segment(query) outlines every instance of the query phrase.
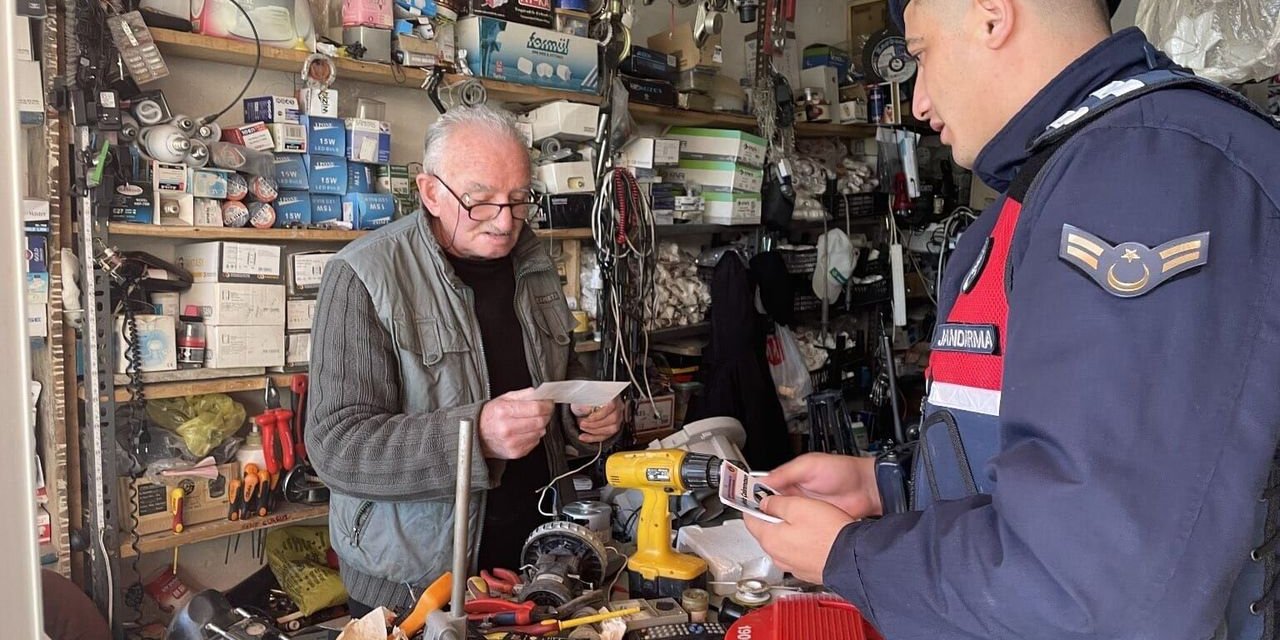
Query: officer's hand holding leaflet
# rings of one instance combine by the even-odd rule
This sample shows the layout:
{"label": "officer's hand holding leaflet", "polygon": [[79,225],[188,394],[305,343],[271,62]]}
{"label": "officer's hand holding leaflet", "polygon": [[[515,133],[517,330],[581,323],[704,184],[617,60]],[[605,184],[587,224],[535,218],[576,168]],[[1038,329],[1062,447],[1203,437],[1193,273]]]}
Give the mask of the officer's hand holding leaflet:
{"label": "officer's hand holding leaflet", "polygon": [[[856,520],[882,514],[882,508],[874,471],[874,459],[821,453],[811,453],[801,456],[771,472],[760,480],[782,496],[801,496],[818,500],[834,506]],[[769,514],[778,515],[766,509]]]}

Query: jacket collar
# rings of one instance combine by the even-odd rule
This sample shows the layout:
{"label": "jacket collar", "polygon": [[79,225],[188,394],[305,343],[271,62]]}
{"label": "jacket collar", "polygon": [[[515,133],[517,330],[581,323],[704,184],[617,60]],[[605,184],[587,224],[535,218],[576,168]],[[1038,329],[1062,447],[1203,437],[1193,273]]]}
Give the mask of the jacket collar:
{"label": "jacket collar", "polygon": [[[541,249],[536,235],[527,223],[522,225],[519,238],[511,253],[517,279],[534,272],[553,269],[554,267],[546,251]],[[444,250],[435,237],[430,226],[429,217],[422,207],[415,214],[418,218],[418,229],[427,248],[427,253],[435,266],[455,289],[465,286],[456,275],[452,266],[445,256]]]}
{"label": "jacket collar", "polygon": [[1131,27],[1114,34],[1074,61],[1037,93],[982,150],[975,161],[974,171],[988,186],[1001,192],[1006,191],[1030,156],[1029,146],[1051,123],[1066,111],[1079,105],[1089,94],[1110,81],[1129,77],[1156,68],[1170,68],[1175,66],[1168,58],[1154,50],[1141,30]]}

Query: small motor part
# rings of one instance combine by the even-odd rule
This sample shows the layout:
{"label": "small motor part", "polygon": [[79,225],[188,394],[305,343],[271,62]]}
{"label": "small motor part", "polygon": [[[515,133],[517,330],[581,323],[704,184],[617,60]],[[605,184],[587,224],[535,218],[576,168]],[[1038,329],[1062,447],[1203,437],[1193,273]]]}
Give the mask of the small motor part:
{"label": "small motor part", "polygon": [[526,541],[521,554],[521,563],[525,568],[525,585],[520,592],[520,599],[542,605],[557,607],[562,606],[588,590],[598,588],[603,584],[608,566],[607,554],[603,541],[589,529],[578,524],[565,521],[556,521],[542,525],[533,531]]}

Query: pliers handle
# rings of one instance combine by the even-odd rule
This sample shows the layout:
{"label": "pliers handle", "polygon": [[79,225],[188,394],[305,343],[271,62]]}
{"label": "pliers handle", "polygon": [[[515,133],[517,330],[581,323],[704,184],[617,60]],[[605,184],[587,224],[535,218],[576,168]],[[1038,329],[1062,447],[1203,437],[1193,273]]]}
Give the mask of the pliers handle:
{"label": "pliers handle", "polygon": [[480,577],[486,582],[491,593],[501,593],[510,594],[514,592],[516,586],[522,583],[521,576],[515,572],[511,570],[503,568],[496,568],[491,571],[482,569]]}
{"label": "pliers handle", "polygon": [[466,603],[464,609],[469,620],[503,627],[531,625],[557,617],[557,611],[551,607],[538,605],[531,601],[518,603],[498,598],[477,598]]}

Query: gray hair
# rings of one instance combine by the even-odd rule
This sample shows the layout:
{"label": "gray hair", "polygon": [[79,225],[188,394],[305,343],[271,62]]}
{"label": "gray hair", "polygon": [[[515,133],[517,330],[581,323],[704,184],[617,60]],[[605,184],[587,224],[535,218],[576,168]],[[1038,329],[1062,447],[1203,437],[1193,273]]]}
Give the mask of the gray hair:
{"label": "gray hair", "polygon": [[427,131],[424,141],[423,172],[433,175],[437,175],[445,155],[448,139],[456,129],[466,126],[476,126],[484,128],[495,134],[508,136],[523,148],[527,146],[527,140],[516,124],[516,119],[511,113],[503,109],[491,107],[486,104],[455,107],[442,114]]}

